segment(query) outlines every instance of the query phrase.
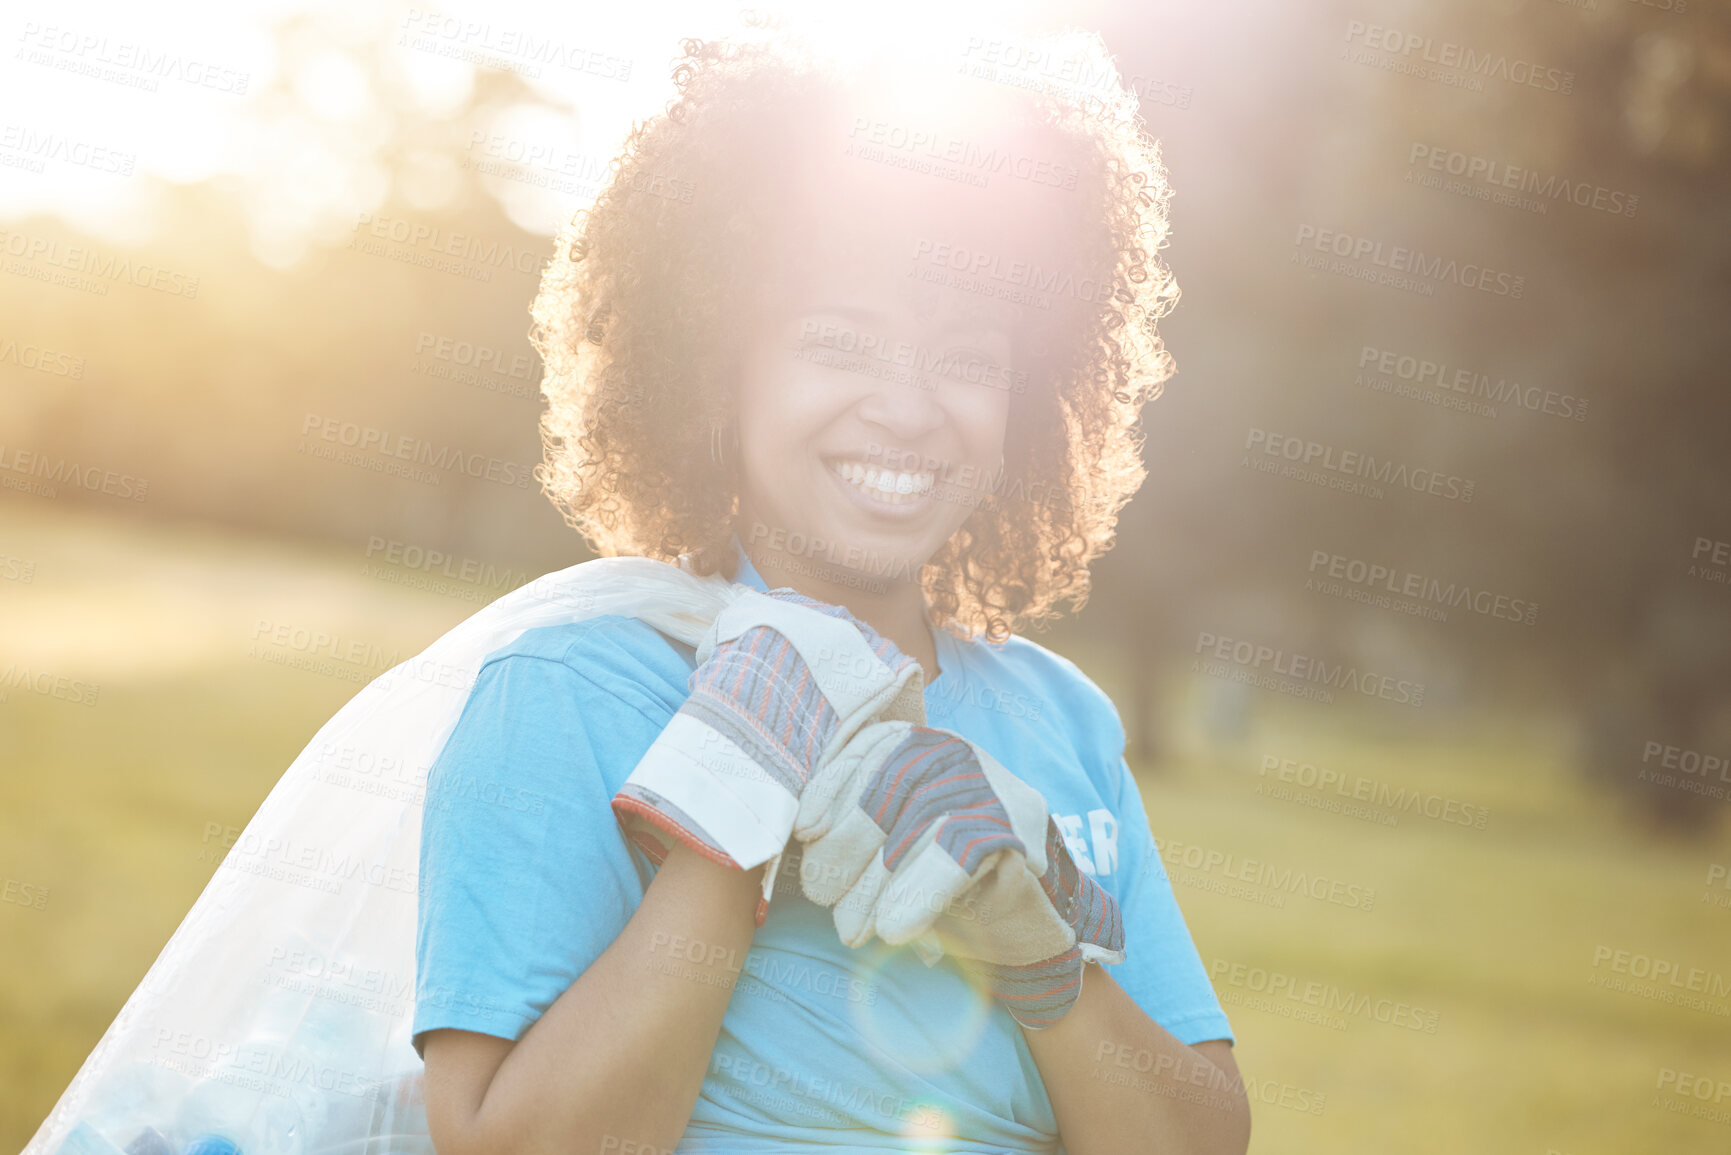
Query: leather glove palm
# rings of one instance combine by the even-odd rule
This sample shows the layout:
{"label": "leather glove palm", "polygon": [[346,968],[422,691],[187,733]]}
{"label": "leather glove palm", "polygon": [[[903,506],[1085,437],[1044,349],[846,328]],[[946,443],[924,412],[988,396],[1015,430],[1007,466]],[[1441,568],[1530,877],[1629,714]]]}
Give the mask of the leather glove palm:
{"label": "leather glove palm", "polygon": [[912,942],[934,963],[940,941],[956,956],[974,959],[993,992],[1025,1027],[1041,1028],[1063,1016],[1079,996],[1082,969],[1087,961],[1122,962],[1123,932],[1116,900],[1076,867],[1041,795],[976,746],[955,734],[905,722],[878,722],[863,728],[816,772],[801,798],[794,834],[806,845],[801,866],[802,888],[815,904],[834,907],[838,935],[853,948],[876,936],[893,945]]}

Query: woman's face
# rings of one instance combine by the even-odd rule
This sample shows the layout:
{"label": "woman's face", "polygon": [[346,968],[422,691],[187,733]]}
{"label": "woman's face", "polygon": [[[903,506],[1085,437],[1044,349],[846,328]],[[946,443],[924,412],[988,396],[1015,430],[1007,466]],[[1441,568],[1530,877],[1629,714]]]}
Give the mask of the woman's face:
{"label": "woman's face", "polygon": [[1013,312],[976,295],[930,285],[889,260],[860,258],[823,261],[802,277],[783,305],[767,316],[745,358],[737,409],[742,542],[779,560],[917,581],[920,567],[953,535],[980,502],[1001,467],[1011,394],[1021,386],[1011,367]]}

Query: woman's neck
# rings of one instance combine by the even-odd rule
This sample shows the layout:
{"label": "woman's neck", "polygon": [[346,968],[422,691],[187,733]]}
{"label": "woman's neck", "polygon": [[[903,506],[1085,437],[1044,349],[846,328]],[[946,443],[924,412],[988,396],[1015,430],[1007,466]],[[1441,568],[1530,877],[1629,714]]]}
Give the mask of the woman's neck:
{"label": "woman's neck", "polygon": [[886,578],[867,578],[863,583],[877,588],[859,589],[824,575],[833,570],[833,578],[845,578],[848,574],[833,567],[805,563],[785,564],[783,556],[772,550],[754,551],[742,545],[746,555],[769,588],[789,587],[811,598],[843,607],[896,645],[900,651],[920,664],[927,686],[940,674],[935,643],[927,618],[924,591],[916,582]]}

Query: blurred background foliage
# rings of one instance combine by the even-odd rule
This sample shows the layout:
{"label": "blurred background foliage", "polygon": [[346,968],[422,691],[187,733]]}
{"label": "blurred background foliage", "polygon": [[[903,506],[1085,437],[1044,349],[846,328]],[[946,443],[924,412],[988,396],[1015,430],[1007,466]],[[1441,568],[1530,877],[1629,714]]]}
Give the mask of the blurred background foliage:
{"label": "blurred background foliage", "polygon": [[[1726,801],[1641,779],[1646,743],[1731,754],[1731,587],[1691,572],[1697,540],[1730,541],[1731,1],[1540,0],[1080,3],[1045,15],[1100,30],[1126,77],[1138,77],[1176,189],[1170,260],[1185,296],[1162,330],[1180,371],[1145,413],[1148,484],[1128,509],[1085,611],[1038,640],[1075,656],[1118,701],[1159,835],[1382,880],[1395,900],[1375,916],[1262,909],[1180,887],[1203,956],[1251,959],[1426,997],[1446,1008],[1447,1040],[1343,1035],[1231,1008],[1244,1052],[1333,1095],[1321,1120],[1261,1108],[1259,1149],[1628,1150],[1660,1133],[1674,1150],[1725,1150],[1724,1128],[1650,1109],[1652,1067],[1723,1062],[1724,1020],[1581,989],[1599,941],[1722,960],[1726,918],[1675,880],[1724,857]],[[0,869],[52,886],[54,915],[3,910],[11,1091],[0,1095],[0,1143],[27,1137],[214,867],[186,851],[205,821],[244,822],[281,769],[356,685],[247,660],[256,619],[303,621],[415,650],[510,583],[411,593],[412,568],[380,573],[381,540],[528,577],[588,556],[540,493],[443,472],[433,485],[316,460],[300,451],[309,415],[359,423],[519,464],[539,461],[533,372],[457,374],[458,343],[528,360],[528,309],[553,228],[580,200],[488,152],[498,135],[568,146],[589,174],[611,154],[620,119],[509,71],[471,67],[459,84],[429,87],[403,37],[403,9],[285,9],[270,32],[274,60],[244,104],[251,163],[194,180],[134,175],[149,225],[105,231],[96,215],[15,201],[0,230],[148,261],[200,279],[196,298],[113,284],[103,296],[45,284],[8,264],[0,281],[0,336],[68,352],[84,362],[76,380],[0,362],[0,445],[149,479],[142,503],[64,488],[55,498],[0,491],[0,552],[38,566],[33,581],[0,583],[0,662],[33,663],[105,683],[97,714],[16,692],[0,709]],[[1254,796],[1256,768],[1270,751],[1477,800],[1497,816],[1477,843],[1420,823],[1380,830]],[[1425,705],[1301,703],[1190,671],[1204,631],[1423,681]],[[1242,465],[1250,430],[1276,431],[1474,480],[1470,504],[1393,489],[1381,501],[1264,475]],[[1520,300],[1443,284],[1427,297],[1303,267],[1295,240],[1308,225],[1524,275]],[[1533,626],[1463,612],[1431,621],[1306,590],[1317,550],[1538,602]],[[1579,422],[1504,405],[1488,418],[1355,385],[1368,345],[1587,400]],[[1572,72],[1569,94],[1492,80],[1474,92],[1353,61],[1355,20]],[[1539,214],[1421,185],[1415,144],[1481,157],[1640,198],[1632,217],[1554,201]],[[522,254],[476,281],[353,247],[387,218]],[[641,11],[637,77],[665,74],[686,14]],[[1420,1136],[1401,1124],[1453,1078],[1471,1097]],[[1609,1131],[1576,1117],[1606,1101],[1626,1108]],[[1641,1059],[1582,1066],[1639,1038]],[[0,167],[0,184],[32,191],[34,173]],[[14,83],[40,84],[44,69],[13,59]]]}
{"label": "blurred background foliage", "polygon": [[[1164,328],[1180,372],[1146,416],[1150,481],[1124,518],[1119,549],[1100,570],[1088,626],[1129,618],[1135,629],[1109,631],[1150,664],[1238,621],[1299,652],[1390,655],[1453,701],[1506,701],[1512,691],[1598,727],[1584,746],[1607,781],[1625,779],[1627,743],[1654,726],[1678,746],[1731,741],[1731,597],[1687,573],[1695,539],[1731,536],[1723,436],[1731,418],[1724,382],[1731,82],[1731,7],[1695,0],[1683,12],[1621,0],[1581,5],[1493,0],[1452,6],[1326,4],[1297,10],[1245,0],[1225,5],[1071,6],[1063,14],[1104,34],[1126,77],[1146,79],[1144,113],[1173,171],[1175,228],[1169,255],[1186,297]],[[432,109],[392,81],[393,21],[313,12],[287,15],[275,35],[283,63],[255,100],[260,120],[301,126],[281,135],[342,169],[339,185],[385,191],[379,204],[345,214],[326,204],[294,235],[268,189],[310,180],[292,159],[261,174],[159,186],[155,234],[135,254],[201,278],[195,300],[123,286],[88,299],[17,276],[0,278],[0,306],[11,330],[86,359],[82,382],[18,372],[0,403],[9,442],[149,478],[142,517],[185,518],[362,546],[375,535],[536,573],[586,556],[539,493],[449,474],[434,486],[332,466],[297,453],[306,416],[336,417],[527,465],[539,460],[531,382],[478,371],[487,388],[438,379],[424,336],[529,357],[526,312],[550,238],[518,226],[508,211],[550,167],[513,166],[485,143],[534,110],[581,125],[583,108],[560,107],[514,72],[479,69],[462,103]],[[1542,606],[1536,628],[1473,620],[1409,621],[1301,590],[1313,548],[1510,593]],[[1470,505],[1397,491],[1378,501],[1267,478],[1240,466],[1251,427],[1366,451],[1476,481]],[[1520,301],[1444,284],[1429,298],[1294,266],[1301,225],[1513,271],[1527,280]],[[1490,419],[1355,387],[1362,347],[1393,350],[1588,401],[1580,422],[1504,407]],[[1491,80],[1477,93],[1342,60],[1355,19],[1573,72],[1572,94]],[[1640,198],[1633,218],[1551,200],[1541,215],[1411,184],[1414,144],[1483,157]],[[344,247],[373,238],[362,212],[533,256],[478,282]],[[375,116],[335,122],[312,107],[296,61],[348,59],[373,88]],[[12,221],[17,233],[114,252],[49,214]],[[1673,790],[1642,796],[1631,799],[1682,826],[1704,821],[1704,809]],[[596,168],[611,149],[541,137]]]}

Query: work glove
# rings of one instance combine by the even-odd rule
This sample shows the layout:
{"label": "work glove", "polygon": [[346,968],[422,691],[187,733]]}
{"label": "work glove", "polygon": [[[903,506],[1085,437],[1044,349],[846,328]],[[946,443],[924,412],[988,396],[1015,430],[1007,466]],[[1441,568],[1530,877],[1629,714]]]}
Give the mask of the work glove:
{"label": "work glove", "polygon": [[767,863],[756,921],[762,926],[780,855],[791,834],[801,793],[814,771],[874,716],[923,718],[923,676],[919,665],[842,607],[820,602],[785,588],[765,593],[747,589],[719,613],[698,647],[687,698],[614,796],[611,806],[627,835],[658,865],[676,840],[722,865],[745,870]]}
{"label": "work glove", "polygon": [[863,728],[815,774],[802,795],[793,833],[804,845],[799,878],[809,900],[833,909],[838,935],[849,947],[860,947],[874,935],[893,946],[912,942],[929,965],[944,951],[969,961],[1017,1022],[1037,1030],[1059,1020],[1079,997],[1082,969],[1089,961],[1122,962],[1124,938],[1117,901],[1077,868],[1042,796],[977,746],[956,734],[902,721],[880,721]]}

